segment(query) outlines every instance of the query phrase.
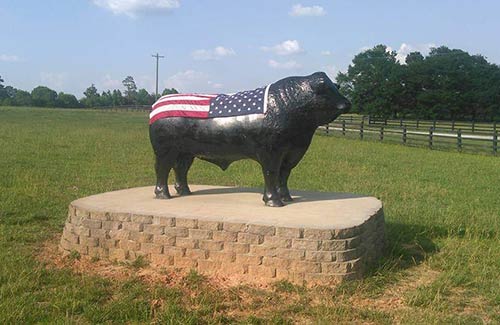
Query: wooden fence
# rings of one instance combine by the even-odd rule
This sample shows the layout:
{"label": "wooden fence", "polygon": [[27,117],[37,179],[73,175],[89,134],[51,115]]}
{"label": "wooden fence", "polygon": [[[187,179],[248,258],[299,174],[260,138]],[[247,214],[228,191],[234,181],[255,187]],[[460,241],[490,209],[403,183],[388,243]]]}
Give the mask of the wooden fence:
{"label": "wooden fence", "polygon": [[453,150],[477,153],[490,153],[497,156],[498,150],[498,130],[492,129],[489,134],[483,130],[480,135],[478,132],[465,131],[460,128],[452,130],[450,129],[438,129],[431,126],[425,129],[420,125],[418,129],[414,126],[386,124],[366,123],[364,119],[360,119],[359,122],[349,122],[349,119],[340,118],[329,124],[320,128],[320,132],[326,135],[340,135],[346,137],[390,142],[413,146],[423,146],[433,149]]}
{"label": "wooden fence", "polygon": [[424,120],[416,119],[412,120],[406,119],[389,119],[360,115],[351,114],[342,115],[335,121],[340,121],[344,120],[348,123],[359,123],[363,122],[371,125],[382,126],[393,128],[401,128],[405,127],[408,129],[419,129],[428,130],[432,127],[436,131],[451,131],[455,132],[460,129],[462,132],[490,134],[500,128],[500,124],[496,121],[489,122],[469,121],[441,120]]}

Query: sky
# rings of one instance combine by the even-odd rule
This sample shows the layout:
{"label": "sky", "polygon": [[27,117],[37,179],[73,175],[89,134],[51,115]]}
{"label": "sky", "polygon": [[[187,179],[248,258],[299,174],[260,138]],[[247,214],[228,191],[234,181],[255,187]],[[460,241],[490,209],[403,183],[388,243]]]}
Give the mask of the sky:
{"label": "sky", "polygon": [[419,51],[426,54],[431,47],[444,45],[465,50],[472,54],[482,54],[491,62],[500,64],[500,18],[500,1],[496,0],[319,0],[313,1],[259,0],[0,0],[0,76],[5,80],[3,84],[26,90],[42,85],[82,97],[85,89],[94,83],[99,91],[110,89],[123,89],[122,80],[128,75],[133,76],[139,88],[155,90],[155,52],[166,57],[159,62],[159,89],[175,87],[182,92],[224,93],[257,88],[290,75],[307,75],[317,71],[325,71],[333,79],[339,71],[345,71],[356,53],[382,43],[398,52],[398,59],[402,60],[410,51]]}

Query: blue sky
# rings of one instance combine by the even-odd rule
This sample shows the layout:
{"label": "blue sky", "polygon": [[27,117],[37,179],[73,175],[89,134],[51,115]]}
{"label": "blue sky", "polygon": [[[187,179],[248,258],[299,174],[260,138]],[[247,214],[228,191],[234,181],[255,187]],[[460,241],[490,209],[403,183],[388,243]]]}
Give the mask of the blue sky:
{"label": "blue sky", "polygon": [[326,0],[309,1],[263,0],[246,1],[232,0],[0,0],[0,74],[7,85],[29,90],[39,85],[46,85],[58,91],[70,92],[81,98],[84,90],[93,82],[100,90],[122,88],[121,82],[128,74],[134,77],[139,87],[154,90],[155,65],[151,54],[158,52],[167,58],[160,61],[160,88],[174,87],[183,92],[230,92],[258,87],[290,75],[305,75],[317,71],[325,71],[333,78],[339,70],[344,71],[356,53],[365,48],[383,43],[398,51],[401,60],[409,51],[416,50],[426,53],[431,46],[443,45],[485,55],[489,61],[500,64],[500,18],[500,1],[494,0],[400,0],[396,1]]}

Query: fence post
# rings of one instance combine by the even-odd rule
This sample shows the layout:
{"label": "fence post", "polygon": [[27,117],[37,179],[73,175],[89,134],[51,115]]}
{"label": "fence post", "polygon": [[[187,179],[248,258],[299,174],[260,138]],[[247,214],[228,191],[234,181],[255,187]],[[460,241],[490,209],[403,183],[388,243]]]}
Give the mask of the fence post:
{"label": "fence post", "polygon": [[329,124],[327,124],[325,129],[326,133],[326,135],[329,135]]}
{"label": "fence post", "polygon": [[400,127],[404,126],[403,125],[403,120],[404,119],[400,118]]}
{"label": "fence post", "polygon": [[433,147],[433,131],[434,131],[432,127],[430,127],[429,130],[429,148],[432,149]]}
{"label": "fence post", "polygon": [[493,123],[493,131],[496,132],[497,130],[497,123],[495,120]]}
{"label": "fence post", "polygon": [[368,118],[368,124],[371,125],[372,123],[371,119],[371,115],[369,115]]}
{"label": "fence post", "polygon": [[475,131],[475,122],[473,119],[472,124],[472,133],[476,132]]}
{"label": "fence post", "polygon": [[498,150],[498,131],[494,131],[493,136],[493,154],[496,155]]}
{"label": "fence post", "polygon": [[363,140],[364,132],[364,120],[363,120],[360,125],[360,139]]}
{"label": "fence post", "polygon": [[462,130],[460,129],[458,129],[457,134],[457,149],[460,153],[462,150]]}
{"label": "fence post", "polygon": [[456,130],[455,129],[455,121],[453,118],[452,123],[452,131]]}
{"label": "fence post", "polygon": [[381,126],[380,131],[380,141],[383,141],[384,137],[384,126]]}
{"label": "fence post", "polygon": [[344,119],[342,122],[342,135],[345,136],[346,134],[346,123]]}
{"label": "fence post", "polygon": [[387,118],[385,118],[384,123],[384,125],[387,125]]}
{"label": "fence post", "polygon": [[403,128],[403,136],[402,141],[403,139],[403,144],[406,144],[407,140],[407,129],[406,124]]}
{"label": "fence post", "polygon": [[433,123],[433,127],[435,130],[436,126],[436,121],[434,118]]}
{"label": "fence post", "polygon": [[419,126],[419,120],[417,117],[416,123],[416,127],[418,130]]}

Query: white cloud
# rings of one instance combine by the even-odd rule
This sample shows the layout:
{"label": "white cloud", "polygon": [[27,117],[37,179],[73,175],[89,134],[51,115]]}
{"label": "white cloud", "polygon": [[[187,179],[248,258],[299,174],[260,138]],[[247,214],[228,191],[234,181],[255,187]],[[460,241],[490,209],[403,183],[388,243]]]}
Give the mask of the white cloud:
{"label": "white cloud", "polygon": [[18,56],[14,55],[0,54],[0,61],[5,62],[16,62],[20,61],[20,58]]}
{"label": "white cloud", "polygon": [[201,49],[193,51],[191,55],[196,60],[204,61],[211,60],[218,60],[224,57],[233,56],[237,53],[231,48],[226,48],[222,46],[218,46],[213,49]]}
{"label": "white cloud", "polygon": [[261,47],[262,50],[272,52],[278,55],[288,55],[295,54],[303,52],[303,50],[300,46],[299,42],[296,40],[286,40],[286,41],[271,47]]}
{"label": "white cloud", "polygon": [[301,68],[301,65],[295,61],[294,60],[290,60],[285,62],[281,62],[277,61],[271,59],[271,60],[268,61],[268,65],[272,68],[277,69],[282,69],[289,70]]}
{"label": "white cloud", "polygon": [[40,77],[40,78],[42,85],[46,86],[55,90],[60,91],[64,86],[65,82],[67,79],[67,75],[68,74],[64,73],[63,73],[41,72]]}
{"label": "white cloud", "polygon": [[174,88],[181,92],[191,92],[200,93],[206,92],[211,93],[215,89],[220,89],[224,86],[220,83],[218,83],[211,80],[208,75],[202,72],[193,70],[185,70],[177,73],[171,76],[166,80],[164,82],[164,87],[169,88]]}
{"label": "white cloud", "polygon": [[290,16],[298,17],[305,16],[323,16],[327,13],[326,12],[323,7],[315,5],[313,6],[302,6],[301,4],[297,4],[295,5],[294,5],[289,13]]}
{"label": "white cloud", "polygon": [[122,83],[121,81],[117,79],[113,79],[110,74],[106,74],[100,83],[105,90],[110,90],[119,89],[122,87]]}
{"label": "white cloud", "polygon": [[219,83],[215,83],[211,81],[208,81],[208,84],[214,89],[221,89],[223,88],[223,84]]}
{"label": "white cloud", "polygon": [[180,0],[93,0],[93,3],[101,7],[111,11],[117,15],[123,14],[131,17],[135,17],[140,14],[155,13],[167,12],[180,7]]}
{"label": "white cloud", "polygon": [[[404,64],[405,64],[406,57],[412,52],[416,52],[416,51],[420,52],[424,56],[428,54],[431,48],[436,47],[436,45],[432,43],[413,45],[411,45],[406,43],[402,43],[398,50],[396,51],[397,53],[396,58],[399,63]],[[389,51],[389,46],[388,49]]]}
{"label": "white cloud", "polygon": [[323,52],[322,50],[320,54],[324,56],[330,56],[334,54],[332,52],[328,50],[324,50]]}

